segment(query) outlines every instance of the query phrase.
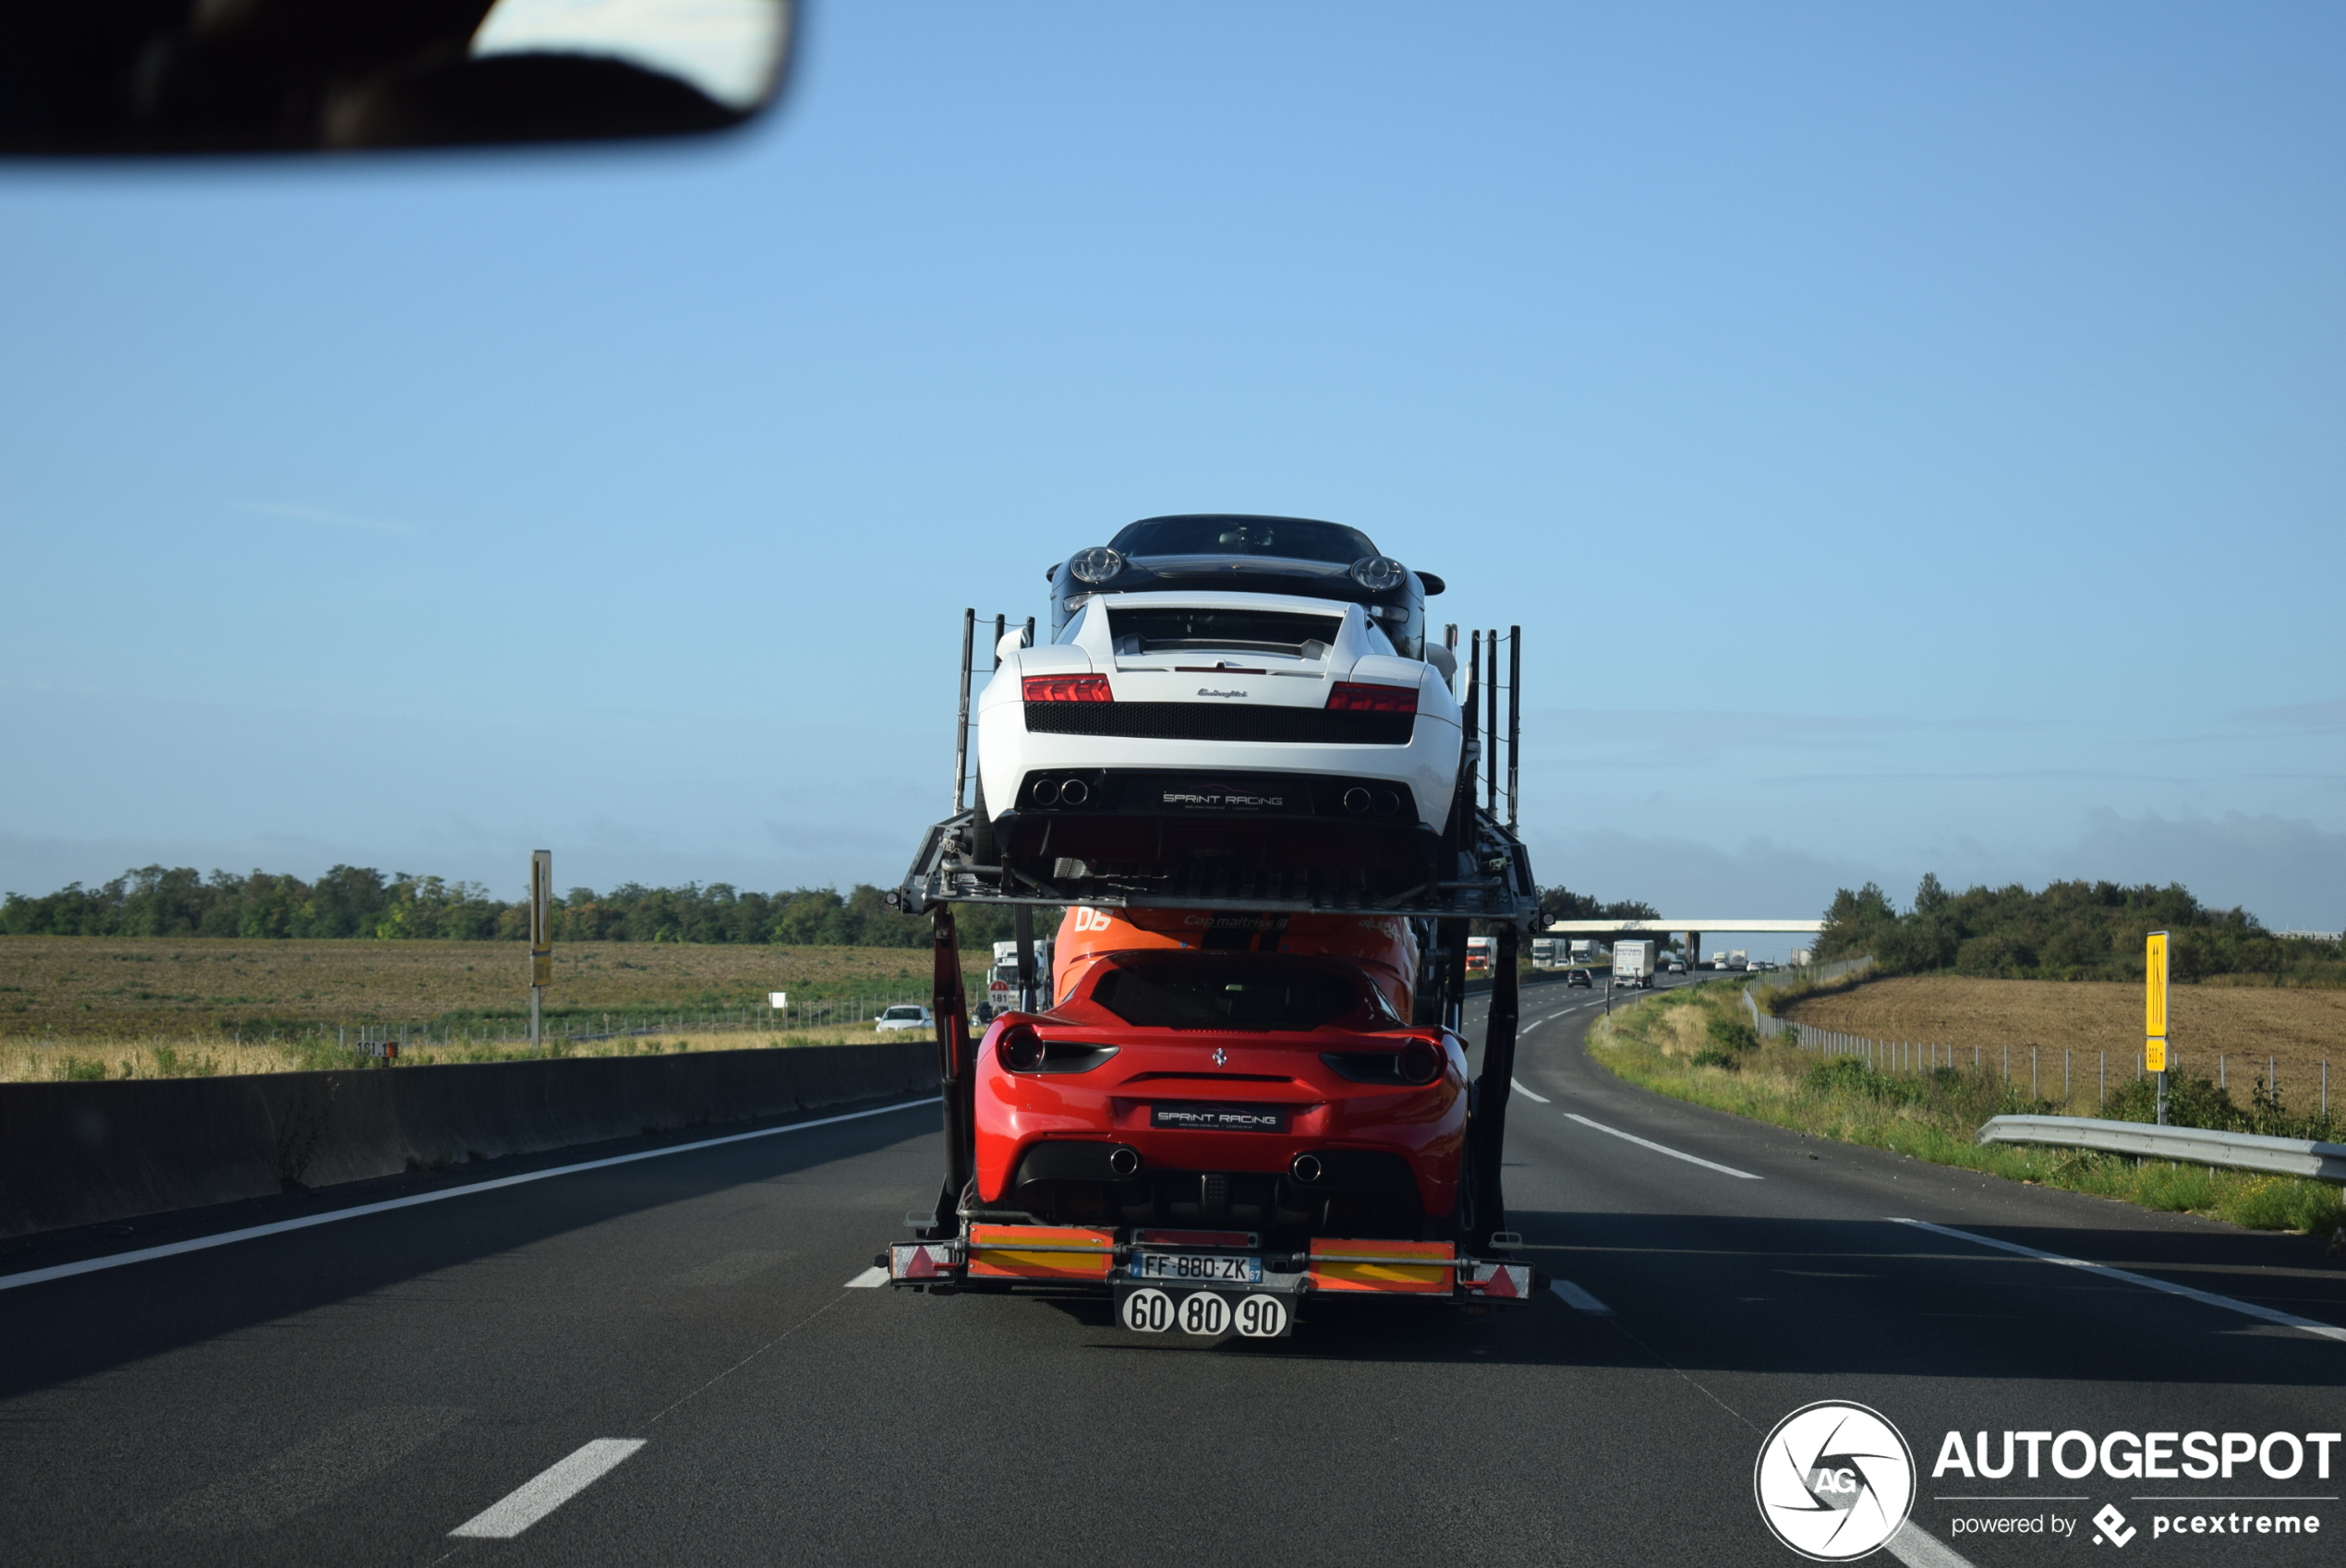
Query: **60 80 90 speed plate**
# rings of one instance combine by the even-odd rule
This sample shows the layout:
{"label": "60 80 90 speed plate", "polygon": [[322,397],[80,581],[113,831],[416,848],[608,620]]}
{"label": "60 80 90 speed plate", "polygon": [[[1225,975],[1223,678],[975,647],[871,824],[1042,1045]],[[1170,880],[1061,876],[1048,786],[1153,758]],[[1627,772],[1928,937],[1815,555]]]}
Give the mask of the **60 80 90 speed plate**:
{"label": "60 80 90 speed plate", "polygon": [[1263,1291],[1241,1295],[1211,1290],[1172,1291],[1145,1286],[1120,1293],[1117,1305],[1119,1323],[1130,1331],[1155,1333],[1174,1330],[1202,1337],[1219,1337],[1233,1333],[1248,1337],[1279,1337],[1291,1330],[1292,1313],[1278,1297]]}

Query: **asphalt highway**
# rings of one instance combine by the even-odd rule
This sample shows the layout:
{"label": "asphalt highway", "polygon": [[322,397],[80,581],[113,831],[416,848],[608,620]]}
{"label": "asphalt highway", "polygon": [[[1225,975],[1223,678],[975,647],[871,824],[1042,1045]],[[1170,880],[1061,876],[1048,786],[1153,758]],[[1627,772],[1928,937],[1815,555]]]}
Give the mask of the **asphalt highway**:
{"label": "asphalt highway", "polygon": [[[1590,1065],[1580,1042],[1602,994],[1529,988],[1506,1174],[1511,1219],[1557,1287],[1527,1309],[1476,1318],[1373,1302],[1314,1312],[1289,1340],[1215,1342],[1125,1333],[1093,1303],[1030,1297],[933,1297],[853,1285],[937,1179],[935,1105],[812,1123],[700,1148],[647,1142],[384,1183],[0,1247],[0,1563],[254,1564],[1235,1562],[1789,1564],[1753,1502],[1754,1458],[1779,1418],[1817,1400],[1860,1402],[1896,1424],[1917,1461],[1917,1528],[1891,1547],[1907,1563],[2032,1563],[2117,1555],[2194,1564],[2334,1562],[2346,1448],[2329,1445],[2324,1478],[2303,1437],[2346,1427],[2346,1273],[2316,1245],[1968,1175],[1744,1122],[1630,1089]],[[2294,1434],[2305,1459],[2284,1479],[2246,1460],[2210,1480],[1931,1474],[1948,1432],[1987,1432],[1992,1460],[2006,1432]],[[435,1200],[91,1272],[20,1282],[27,1272],[405,1198]],[[2190,1523],[2286,1514],[2319,1535],[2194,1534]],[[652,1156],[493,1187],[477,1184],[632,1152]],[[2105,1503],[2128,1544],[2094,1544]],[[2067,1267],[1989,1241],[2109,1267]]]}

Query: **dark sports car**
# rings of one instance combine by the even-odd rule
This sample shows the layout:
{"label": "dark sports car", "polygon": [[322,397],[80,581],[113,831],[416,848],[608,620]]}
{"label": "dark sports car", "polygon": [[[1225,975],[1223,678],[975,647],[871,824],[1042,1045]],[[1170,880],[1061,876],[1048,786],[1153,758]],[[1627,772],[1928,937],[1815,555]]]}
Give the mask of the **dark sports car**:
{"label": "dark sports car", "polygon": [[1082,604],[1100,594],[1173,590],[1251,591],[1360,603],[1397,652],[1413,659],[1425,657],[1426,598],[1444,592],[1444,582],[1433,573],[1415,572],[1379,550],[1367,535],[1347,525],[1317,520],[1242,514],[1179,514],[1144,519],[1126,525],[1105,546],[1080,550],[1047,573],[1052,588],[1052,634],[1055,639]]}

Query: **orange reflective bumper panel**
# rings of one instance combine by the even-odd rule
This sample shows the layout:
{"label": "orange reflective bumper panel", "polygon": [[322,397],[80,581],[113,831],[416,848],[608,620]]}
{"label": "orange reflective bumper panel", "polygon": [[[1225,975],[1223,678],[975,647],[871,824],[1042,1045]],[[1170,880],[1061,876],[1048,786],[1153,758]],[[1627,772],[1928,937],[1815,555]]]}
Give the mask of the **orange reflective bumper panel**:
{"label": "orange reflective bumper panel", "polygon": [[1315,1239],[1311,1246],[1309,1287],[1316,1291],[1347,1292],[1449,1294],[1453,1289],[1454,1246],[1448,1242],[1422,1243],[1374,1240]]}
{"label": "orange reflective bumper panel", "polygon": [[1115,1238],[1110,1232],[1083,1228],[973,1224],[968,1235],[968,1277],[1105,1282],[1112,1272]]}

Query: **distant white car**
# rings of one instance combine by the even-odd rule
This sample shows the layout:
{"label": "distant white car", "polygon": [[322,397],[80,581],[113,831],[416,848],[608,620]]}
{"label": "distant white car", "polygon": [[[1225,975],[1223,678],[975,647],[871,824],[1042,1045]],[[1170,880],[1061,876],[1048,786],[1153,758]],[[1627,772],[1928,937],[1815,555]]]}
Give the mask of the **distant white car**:
{"label": "distant white car", "polygon": [[1440,838],[1451,812],[1462,749],[1460,707],[1437,666],[1400,655],[1358,603],[1255,592],[1191,591],[1106,594],[1084,602],[1052,645],[1002,649],[1003,663],[979,698],[979,862],[994,857],[1017,877],[1058,887],[1185,863],[1191,875],[1238,885],[1302,876],[1345,877],[1364,892],[1394,896],[1454,874],[1436,863]]}
{"label": "distant white car", "polygon": [[899,1005],[890,1007],[875,1019],[876,1031],[881,1032],[906,1031],[927,1031],[933,1028],[933,1017],[928,1007],[915,1005]]}

